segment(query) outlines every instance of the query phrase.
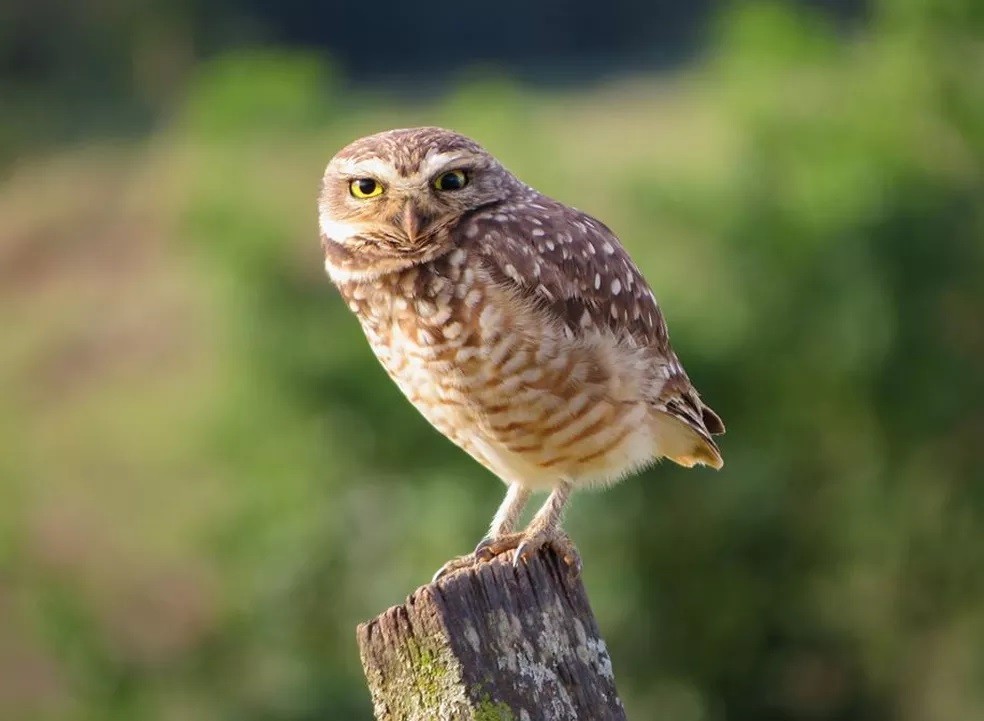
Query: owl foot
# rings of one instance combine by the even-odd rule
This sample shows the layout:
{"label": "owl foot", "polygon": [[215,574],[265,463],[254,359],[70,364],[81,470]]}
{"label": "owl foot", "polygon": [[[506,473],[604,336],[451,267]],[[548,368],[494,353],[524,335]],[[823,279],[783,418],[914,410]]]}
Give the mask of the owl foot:
{"label": "owl foot", "polygon": [[578,552],[569,536],[559,530],[540,530],[528,529],[522,532],[508,534],[495,538],[486,538],[476,548],[474,554],[480,561],[487,561],[510,550],[515,550],[513,565],[518,568],[521,561],[527,558],[544,546],[550,546],[568,566],[573,577],[577,578],[581,571],[581,560]]}
{"label": "owl foot", "polygon": [[580,576],[582,568],[581,558],[573,542],[567,534],[559,530],[542,530],[536,531],[529,529],[521,535],[522,539],[516,549],[513,561],[514,567],[518,567],[521,561],[527,558],[543,547],[549,546],[567,566],[572,579],[576,579]]}
{"label": "owl foot", "polygon": [[434,582],[451,573],[489,561],[501,554],[514,549],[521,543],[524,537],[524,533],[511,533],[496,537],[487,537],[481,540],[473,552],[453,559],[444,564],[435,574],[431,581]]}
{"label": "owl foot", "polygon": [[477,558],[483,561],[488,561],[502,554],[515,549],[521,544],[525,536],[521,531],[516,533],[509,533],[495,537],[487,537],[482,540],[475,549],[474,554]]}
{"label": "owl foot", "polygon": [[496,557],[510,551],[515,551],[512,562],[514,567],[518,568],[521,561],[526,559],[543,547],[550,546],[567,565],[573,579],[580,577],[582,566],[580,556],[570,537],[558,530],[535,530],[527,529],[526,531],[507,534],[497,537],[487,537],[480,542],[473,553],[455,558],[444,564],[433,576],[432,583],[452,573],[490,561]]}

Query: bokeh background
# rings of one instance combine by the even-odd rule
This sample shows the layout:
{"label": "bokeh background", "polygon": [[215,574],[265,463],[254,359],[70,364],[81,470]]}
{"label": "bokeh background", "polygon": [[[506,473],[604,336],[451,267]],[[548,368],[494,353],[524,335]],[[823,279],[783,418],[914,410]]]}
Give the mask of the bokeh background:
{"label": "bokeh background", "polygon": [[728,422],[722,473],[662,465],[603,493],[577,496],[567,523],[585,559],[585,578],[631,719],[686,721],[980,721],[984,713],[984,5],[972,0],[882,0],[830,3],[599,2],[463,4],[218,1],[8,0],[0,8],[0,713],[6,719],[368,720],[372,717],[355,646],[354,626],[404,598],[445,560],[474,546],[502,495],[502,485],[424,423],[385,376],[322,270],[314,198],[328,157],[354,137],[392,127],[438,123],[476,137],[530,184],[604,219],[620,234],[657,291],[681,356],[704,395]]}

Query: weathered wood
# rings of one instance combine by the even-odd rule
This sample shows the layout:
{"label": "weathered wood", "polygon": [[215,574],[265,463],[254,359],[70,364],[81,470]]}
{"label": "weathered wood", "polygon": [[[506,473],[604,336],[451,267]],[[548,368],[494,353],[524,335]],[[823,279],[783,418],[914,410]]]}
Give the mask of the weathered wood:
{"label": "weathered wood", "polygon": [[610,658],[597,626],[582,583],[570,580],[567,567],[546,549],[514,570],[509,553],[416,590],[402,606],[395,606],[373,620],[358,627],[357,636],[377,721],[625,721],[625,713],[616,692]]}

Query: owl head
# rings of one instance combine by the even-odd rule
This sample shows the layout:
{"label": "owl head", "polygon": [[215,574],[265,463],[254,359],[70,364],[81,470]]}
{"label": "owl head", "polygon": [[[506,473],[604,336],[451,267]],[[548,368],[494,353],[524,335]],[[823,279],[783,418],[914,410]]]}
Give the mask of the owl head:
{"label": "owl head", "polygon": [[328,272],[335,281],[373,277],[436,258],[453,247],[453,226],[469,211],[501,201],[524,186],[475,141],[454,132],[434,127],[389,130],[356,140],[338,152],[326,167],[319,199],[319,221]]}

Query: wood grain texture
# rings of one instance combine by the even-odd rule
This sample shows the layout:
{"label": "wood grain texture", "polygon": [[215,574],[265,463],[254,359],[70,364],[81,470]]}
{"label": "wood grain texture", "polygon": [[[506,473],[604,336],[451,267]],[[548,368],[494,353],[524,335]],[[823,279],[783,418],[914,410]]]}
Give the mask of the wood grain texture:
{"label": "wood grain texture", "polygon": [[625,721],[624,711],[616,691],[610,658],[597,626],[582,583],[569,578],[567,567],[548,549],[536,554],[518,569],[512,568],[512,553],[452,575],[417,590],[401,605],[358,627],[358,642],[377,721],[569,721],[576,720]]}

